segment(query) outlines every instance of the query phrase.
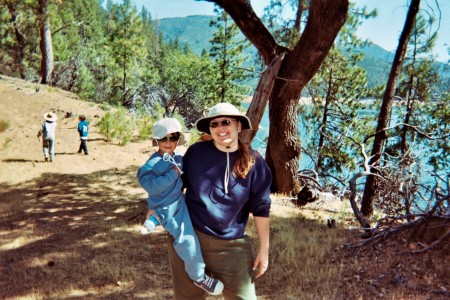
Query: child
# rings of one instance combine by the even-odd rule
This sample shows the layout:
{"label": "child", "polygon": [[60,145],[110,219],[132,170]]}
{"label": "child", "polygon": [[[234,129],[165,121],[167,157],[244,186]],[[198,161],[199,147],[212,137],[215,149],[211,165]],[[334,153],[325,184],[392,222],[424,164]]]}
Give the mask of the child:
{"label": "child", "polygon": [[80,141],[81,141],[78,153],[82,153],[83,150],[84,152],[85,153],[83,154],[88,155],[88,151],[86,141],[87,143],[87,139],[89,128],[89,124],[86,120],[86,118],[84,115],[80,115],[79,117],[78,130],[80,137]]}
{"label": "child", "polygon": [[185,143],[181,125],[175,118],[165,118],[156,122],[153,127],[153,144],[158,146],[158,151],[153,154],[149,159],[138,171],[137,176],[140,184],[148,193],[148,217],[154,213],[161,224],[174,238],[174,248],[178,255],[184,262],[186,272],[195,285],[201,288],[212,295],[219,295],[223,289],[223,283],[216,279],[209,277],[205,272],[205,264],[202,256],[199,242],[193,228],[182,191],[183,184],[181,178],[182,156],[174,152],[178,144]]}
{"label": "child", "polygon": [[50,162],[54,162],[54,151],[55,137],[56,125],[57,115],[52,112],[48,112],[43,115],[45,120],[42,125],[37,135],[38,139],[42,134],[43,138],[43,148],[44,160],[47,162],[50,158]]}

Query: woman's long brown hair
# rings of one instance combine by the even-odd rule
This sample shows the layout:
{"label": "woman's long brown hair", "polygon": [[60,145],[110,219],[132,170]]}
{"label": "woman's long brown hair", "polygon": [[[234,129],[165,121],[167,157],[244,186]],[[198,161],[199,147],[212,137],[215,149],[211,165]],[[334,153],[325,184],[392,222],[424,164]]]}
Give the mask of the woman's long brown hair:
{"label": "woman's long brown hair", "polygon": [[250,152],[251,147],[250,143],[244,143],[239,140],[238,143],[238,156],[233,166],[233,168],[232,172],[234,176],[239,177],[243,179],[246,179],[247,174],[248,174],[255,163],[255,158]]}

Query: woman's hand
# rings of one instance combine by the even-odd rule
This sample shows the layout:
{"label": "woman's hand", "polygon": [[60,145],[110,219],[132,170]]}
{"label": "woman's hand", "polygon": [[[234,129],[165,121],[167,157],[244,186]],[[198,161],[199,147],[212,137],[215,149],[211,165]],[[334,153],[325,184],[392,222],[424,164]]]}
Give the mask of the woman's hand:
{"label": "woman's hand", "polygon": [[255,278],[256,279],[263,275],[266,271],[268,267],[268,251],[262,251],[261,248],[257,255],[253,266],[253,270]]}
{"label": "woman's hand", "polygon": [[256,230],[258,236],[259,242],[259,250],[254,263],[253,267],[253,271],[256,279],[261,276],[266,272],[268,267],[269,247],[269,217],[259,217],[255,216],[254,218]]}

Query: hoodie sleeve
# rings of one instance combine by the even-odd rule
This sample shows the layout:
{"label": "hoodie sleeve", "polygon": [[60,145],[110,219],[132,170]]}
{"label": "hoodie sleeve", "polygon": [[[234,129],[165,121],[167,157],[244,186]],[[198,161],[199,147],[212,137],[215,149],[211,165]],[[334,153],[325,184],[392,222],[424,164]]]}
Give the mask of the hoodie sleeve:
{"label": "hoodie sleeve", "polygon": [[272,176],[271,172],[264,159],[256,152],[256,160],[255,164],[254,169],[251,175],[251,191],[248,204],[249,204],[249,210],[254,216],[265,217],[269,217],[271,204],[270,193],[270,189],[272,181]]}
{"label": "hoodie sleeve", "polygon": [[147,192],[149,195],[149,197],[161,194],[171,187],[179,175],[174,169],[172,165],[164,160],[160,156],[156,157],[152,157],[138,170],[137,177],[140,184]]}

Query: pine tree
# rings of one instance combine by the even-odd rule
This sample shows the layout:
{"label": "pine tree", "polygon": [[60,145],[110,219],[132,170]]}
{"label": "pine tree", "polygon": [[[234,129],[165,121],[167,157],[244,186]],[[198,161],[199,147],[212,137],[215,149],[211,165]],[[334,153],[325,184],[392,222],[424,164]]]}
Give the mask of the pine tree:
{"label": "pine tree", "polygon": [[[334,45],[316,74],[307,86],[308,94],[312,100],[311,106],[299,104],[299,117],[308,132],[300,134],[304,136],[308,134],[308,138],[304,139],[302,147],[309,155],[314,164],[313,168],[317,171],[320,177],[327,181],[327,178],[333,178],[333,182],[340,182],[345,183],[345,177],[358,170],[359,155],[360,149],[353,141],[361,141],[369,130],[370,123],[366,115],[362,113],[363,109],[371,109],[357,99],[366,98],[368,94],[366,73],[358,64],[362,59],[362,55],[352,50],[364,43],[355,34],[357,28],[361,21],[373,15],[364,9],[350,8],[357,13],[349,15],[346,23],[339,34]],[[347,128],[352,128],[351,132]]]}
{"label": "pine tree", "polygon": [[240,84],[244,80],[249,77],[246,72],[242,67],[245,56],[242,54],[246,46],[244,40],[238,38],[239,30],[230,17],[224,10],[215,8],[215,12],[218,17],[210,22],[210,26],[216,28],[211,41],[212,46],[210,50],[210,56],[215,60],[216,80],[211,84],[216,97],[215,102],[228,102],[239,105],[241,101],[248,93],[249,89]]}
{"label": "pine tree", "polygon": [[144,65],[140,66],[143,69],[141,79],[143,83],[148,84],[156,84],[160,79],[160,68],[158,68],[158,63],[162,60],[163,54],[163,49],[162,40],[155,30],[155,26],[150,13],[143,5],[140,15],[142,21],[143,27],[141,35],[145,38],[145,47],[147,51],[147,55],[143,61]]}
{"label": "pine tree", "polygon": [[[419,125],[425,123],[418,123],[420,116],[416,108],[417,105],[422,105],[430,102],[435,85],[438,79],[438,73],[436,69],[433,65],[434,61],[431,56],[430,53],[433,48],[437,34],[433,33],[430,37],[428,31],[433,22],[426,22],[423,14],[419,13],[416,20],[408,45],[408,49],[406,54],[403,74],[399,81],[398,92],[398,96],[404,100],[406,105],[405,108],[403,123],[411,125]],[[401,131],[399,146],[401,154],[405,154],[409,148],[409,144],[413,143],[417,135],[406,126],[404,126]]]}
{"label": "pine tree", "polygon": [[142,58],[147,58],[147,50],[145,46],[145,40],[142,34],[143,28],[142,19],[138,16],[136,8],[131,5],[130,1],[124,0],[122,4],[118,5],[112,4],[109,13],[108,32],[108,44],[111,48],[111,55],[109,68],[111,72],[110,77],[112,88],[111,101],[118,102],[126,106],[130,105],[132,95],[141,82],[140,80],[143,70],[141,67]]}
{"label": "pine tree", "polygon": [[79,94],[83,97],[90,98],[97,98],[96,95],[100,94],[102,83],[101,72],[99,71],[101,63],[107,51],[102,51],[105,40],[104,25],[106,22],[106,15],[104,10],[99,6],[97,1],[93,0],[86,1],[78,0],[73,0],[56,7],[52,12],[53,41],[55,58],[54,84],[62,88]]}

